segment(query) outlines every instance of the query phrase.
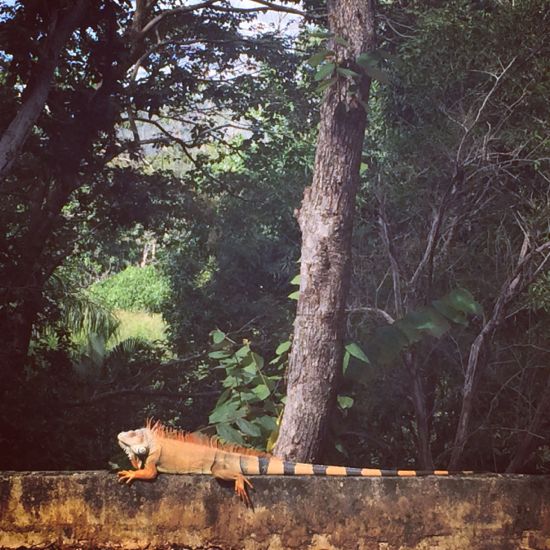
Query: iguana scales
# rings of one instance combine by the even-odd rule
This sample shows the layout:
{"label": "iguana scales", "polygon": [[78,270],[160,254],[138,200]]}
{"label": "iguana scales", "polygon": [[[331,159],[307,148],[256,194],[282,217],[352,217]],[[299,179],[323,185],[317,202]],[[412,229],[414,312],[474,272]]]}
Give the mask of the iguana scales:
{"label": "iguana scales", "polygon": [[221,480],[231,480],[235,482],[235,491],[246,503],[251,504],[246,489],[253,486],[246,476],[253,475],[310,475],[333,476],[363,476],[367,477],[390,476],[404,477],[434,475],[444,476],[449,475],[450,471],[442,470],[419,471],[415,470],[389,470],[297,463],[282,460],[266,453],[234,445],[220,443],[217,439],[197,433],[187,433],[165,427],[159,422],[148,421],[144,428],[118,433],[118,443],[128,456],[135,470],[123,470],[118,472],[119,481],[129,483],[136,479],[147,480],[154,479],[158,472],[177,474],[210,474]]}

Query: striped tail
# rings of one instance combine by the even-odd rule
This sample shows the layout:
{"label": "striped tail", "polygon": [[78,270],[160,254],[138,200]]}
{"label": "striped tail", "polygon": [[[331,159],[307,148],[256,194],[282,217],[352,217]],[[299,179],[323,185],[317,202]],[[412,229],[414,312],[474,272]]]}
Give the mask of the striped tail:
{"label": "striped tail", "polygon": [[240,460],[240,469],[243,475],[275,475],[298,476],[306,475],[325,476],[370,477],[410,477],[434,475],[436,476],[463,475],[474,474],[470,471],[424,470],[395,470],[324,465],[290,462],[273,457],[253,456],[241,455]]}

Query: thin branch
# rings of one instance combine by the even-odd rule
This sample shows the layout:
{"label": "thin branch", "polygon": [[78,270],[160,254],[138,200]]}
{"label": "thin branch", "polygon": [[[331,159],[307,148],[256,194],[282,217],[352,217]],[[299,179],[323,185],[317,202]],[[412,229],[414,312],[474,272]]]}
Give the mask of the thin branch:
{"label": "thin branch", "polygon": [[502,68],[501,74],[486,73],[491,75],[495,80],[492,87],[485,96],[480,106],[474,119],[471,124],[469,124],[464,133],[460,142],[456,155],[455,162],[457,166],[461,164],[462,151],[467,138],[480,119],[483,112],[488,102],[498,87],[501,81],[515,61],[518,58],[514,56],[507,66]]}
{"label": "thin branch", "polygon": [[157,121],[150,119],[136,118],[136,120],[142,122],[150,124],[156,127],[167,137],[171,139],[180,146],[184,154],[193,165],[201,170],[204,175],[212,181],[218,184],[226,193],[235,198],[244,202],[249,202],[248,199],[234,193],[229,189],[225,183],[200,167],[196,160],[189,151],[189,148],[195,146],[195,144],[189,145],[183,140],[173,135],[169,132]]}
{"label": "thin branch", "polygon": [[373,313],[383,318],[388,324],[392,324],[396,321],[391,315],[384,310],[380,308],[370,307],[350,307],[345,310],[348,314],[352,313],[359,312]]}
{"label": "thin branch", "polygon": [[395,312],[397,317],[403,317],[403,301],[401,287],[401,281],[400,266],[394,253],[385,211],[385,201],[383,196],[378,198],[379,206],[379,212],[378,221],[380,229],[380,235],[390,262],[391,271],[393,286]]}
{"label": "thin branch", "polygon": [[320,15],[310,14],[301,10],[294,8],[277,4],[266,0],[251,0],[254,2],[263,6],[267,7],[271,11],[281,12],[299,15],[305,18],[321,18],[326,16],[324,15]]}
{"label": "thin branch", "polygon": [[138,37],[142,38],[146,35],[152,30],[164,19],[169,16],[185,13],[188,13],[211,6],[220,0],[206,0],[206,1],[196,4],[189,6],[183,6],[169,10],[164,11],[159,14],[147,23],[141,30]]}
{"label": "thin branch", "polygon": [[123,388],[125,389],[115,390],[98,394],[84,400],[74,401],[68,401],[63,404],[68,407],[77,407],[93,405],[109,399],[124,397],[144,397],[161,398],[177,400],[182,400],[191,398],[215,396],[219,394],[219,390],[215,390],[200,392],[194,392],[190,394],[175,392],[156,390],[145,390],[133,388]]}
{"label": "thin branch", "polygon": [[[443,198],[438,209],[433,212],[433,217],[428,236],[425,250],[422,258],[408,284],[412,289],[416,284],[420,276],[424,270],[426,266],[431,265],[433,261],[434,250],[439,237],[442,220],[445,208],[446,201]],[[432,271],[430,268],[430,275]]]}
{"label": "thin branch", "polygon": [[209,7],[218,11],[232,13],[247,12],[257,12],[272,11],[288,13],[300,16],[306,18],[321,18],[325,15],[310,14],[301,10],[278,4],[264,0],[251,0],[265,7],[259,8],[236,8],[216,5],[219,0],[207,0],[194,5],[176,8],[162,12],[155,17],[145,25],[139,34],[139,38],[142,38],[158,26],[161,21],[170,16],[188,13]]}

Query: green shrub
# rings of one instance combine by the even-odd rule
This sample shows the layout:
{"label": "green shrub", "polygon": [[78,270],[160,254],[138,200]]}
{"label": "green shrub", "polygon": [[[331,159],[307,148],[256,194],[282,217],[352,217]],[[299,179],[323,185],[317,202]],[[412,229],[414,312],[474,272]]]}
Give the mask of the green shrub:
{"label": "green shrub", "polygon": [[96,295],[113,308],[136,311],[146,310],[152,313],[160,313],[161,305],[168,294],[168,282],[154,266],[150,265],[143,267],[131,266],[103,281],[93,284],[91,288],[92,293]]}

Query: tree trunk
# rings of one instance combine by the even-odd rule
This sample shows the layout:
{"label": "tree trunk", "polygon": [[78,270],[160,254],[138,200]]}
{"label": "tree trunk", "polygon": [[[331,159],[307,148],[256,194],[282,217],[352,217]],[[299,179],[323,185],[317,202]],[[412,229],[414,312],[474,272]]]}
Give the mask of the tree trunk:
{"label": "tree trunk", "polygon": [[469,435],[469,423],[474,404],[475,386],[476,378],[478,373],[480,360],[481,355],[485,348],[488,337],[493,331],[493,323],[487,323],[472,344],[469,355],[464,384],[463,384],[461,409],[455,437],[454,444],[449,465],[449,470],[457,470]]}
{"label": "tree trunk", "polygon": [[0,138],[0,179],[7,174],[17,155],[23,146],[34,124],[45,106],[54,72],[57,66],[59,56],[69,38],[83,16],[88,5],[88,0],[77,0],[67,13],[62,14],[58,11],[54,12],[48,35],[41,50],[40,57],[23,94],[23,102],[18,112]]}
{"label": "tree trunk", "polygon": [[[287,400],[275,453],[283,458],[310,462],[317,459],[334,402],[336,383],[342,367],[345,305],[349,287],[352,231],[355,198],[359,180],[359,170],[366,123],[366,113],[361,103],[367,102],[371,79],[364,75],[359,80],[358,92],[351,92],[349,79],[342,77],[327,90],[321,108],[321,116],[312,185],[305,190],[302,206],[297,216],[302,233],[300,294],[297,307],[292,352],[289,358]],[[374,50],[375,44],[374,8],[372,0],[334,0],[328,2],[328,15],[330,30],[337,39],[331,48],[336,52],[337,65],[359,71],[354,61],[360,53]]]}
{"label": "tree trunk", "polygon": [[63,207],[67,202],[72,190],[71,186],[77,178],[77,175],[67,183],[55,182],[41,189],[35,189],[36,195],[29,208],[26,233],[11,241],[0,238],[0,248],[4,253],[9,250],[11,262],[0,266],[0,278],[3,282],[0,292],[0,303],[5,306],[0,308],[0,332],[3,336],[5,344],[0,351],[0,365],[3,369],[3,378],[0,382],[0,386],[10,387],[7,381],[10,376],[15,380],[22,375],[36,318],[43,306],[43,292],[44,286],[54,270],[62,261],[68,250],[61,249],[58,254],[53,254],[47,248],[47,244],[61,218]]}
{"label": "tree trunk", "polygon": [[404,353],[404,363],[411,378],[411,388],[410,392],[415,414],[416,432],[416,442],[420,469],[427,470],[433,470],[434,468],[432,455],[430,445],[430,431],[429,413],[427,407],[426,393],[423,386],[422,378],[411,351]]}

